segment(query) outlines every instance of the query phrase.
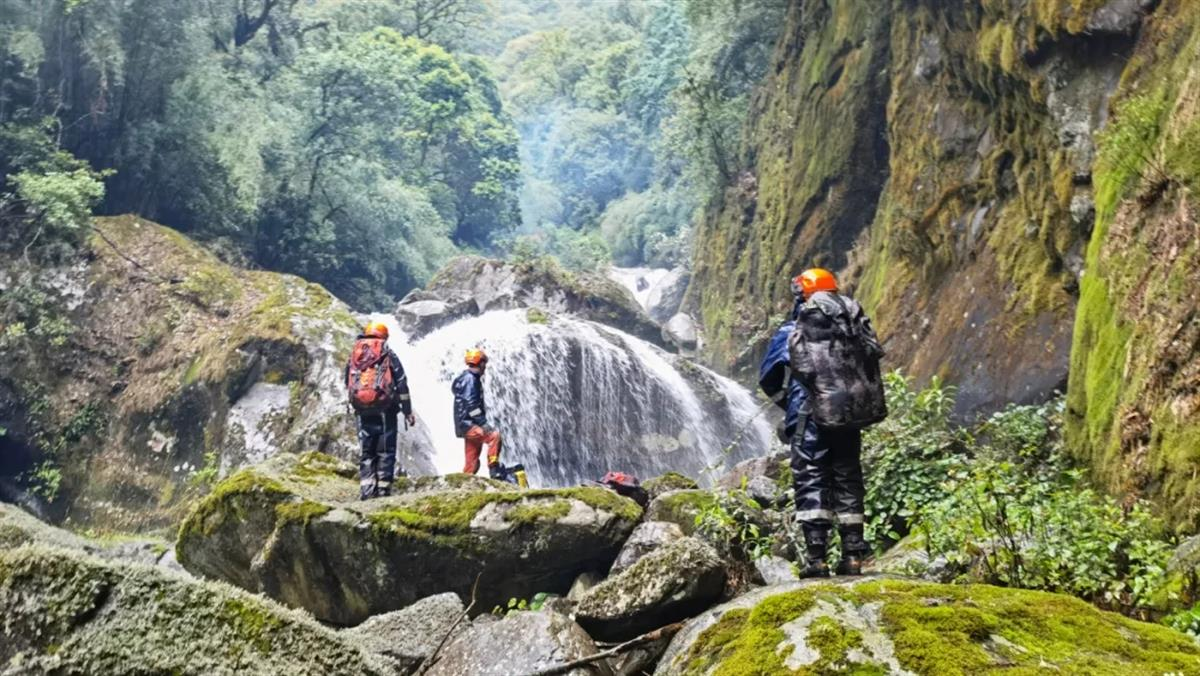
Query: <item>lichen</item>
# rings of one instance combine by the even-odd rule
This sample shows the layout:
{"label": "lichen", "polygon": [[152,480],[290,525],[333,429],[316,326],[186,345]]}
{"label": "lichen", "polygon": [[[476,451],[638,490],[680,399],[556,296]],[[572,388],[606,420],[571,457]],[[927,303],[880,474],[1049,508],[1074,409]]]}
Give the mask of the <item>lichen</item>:
{"label": "lichen", "polygon": [[643,487],[653,496],[657,496],[671,491],[680,490],[693,490],[699,487],[696,481],[679,473],[671,471],[657,477],[651,478],[643,483]]}

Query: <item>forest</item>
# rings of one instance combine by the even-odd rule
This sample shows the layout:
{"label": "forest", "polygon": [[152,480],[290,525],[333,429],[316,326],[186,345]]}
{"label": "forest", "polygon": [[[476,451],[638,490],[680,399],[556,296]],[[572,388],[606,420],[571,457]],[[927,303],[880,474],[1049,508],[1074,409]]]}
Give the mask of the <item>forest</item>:
{"label": "forest", "polygon": [[383,308],[426,280],[448,259],[465,250],[500,255],[547,251],[573,269],[596,269],[609,263],[671,265],[686,261],[691,220],[730,174],[750,90],[765,71],[786,0],[591,1],[523,0],[206,0],[191,2],[96,0],[6,1],[0,9],[0,209],[11,238],[32,244],[30,252],[79,239],[83,214],[139,213],[203,241],[227,261],[304,276],[360,308]]}

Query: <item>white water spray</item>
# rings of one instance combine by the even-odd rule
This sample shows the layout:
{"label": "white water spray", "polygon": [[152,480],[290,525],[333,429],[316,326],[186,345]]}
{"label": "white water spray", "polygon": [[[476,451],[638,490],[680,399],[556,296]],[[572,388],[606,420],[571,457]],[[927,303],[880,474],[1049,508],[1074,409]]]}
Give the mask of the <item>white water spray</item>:
{"label": "white water spray", "polygon": [[491,361],[483,382],[491,421],[504,434],[504,464],[524,463],[534,486],[566,486],[601,477],[608,470],[628,471],[645,478],[674,470],[705,481],[704,469],[764,454],[771,444],[771,431],[752,395],[735,383],[616,329],[567,316],[554,316],[546,322],[530,321],[525,310],[507,310],[459,320],[408,345],[390,316],[379,315],[393,330],[392,344],[404,363],[413,395],[414,411],[423,424],[412,433],[428,435],[438,473],[462,471],[463,446],[453,433],[451,381],[463,370],[464,350],[478,345],[488,352]]}

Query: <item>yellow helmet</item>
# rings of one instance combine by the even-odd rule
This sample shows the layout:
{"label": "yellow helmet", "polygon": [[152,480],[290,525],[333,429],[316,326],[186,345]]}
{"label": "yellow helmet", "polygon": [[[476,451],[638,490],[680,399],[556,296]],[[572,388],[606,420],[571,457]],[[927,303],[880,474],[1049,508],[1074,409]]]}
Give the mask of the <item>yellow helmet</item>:
{"label": "yellow helmet", "polygon": [[469,366],[477,367],[486,364],[488,360],[488,357],[482,349],[477,348],[467,349],[465,356],[465,363]]}
{"label": "yellow helmet", "polygon": [[387,327],[384,323],[376,321],[372,321],[367,324],[363,330],[363,336],[385,339],[386,340],[389,336],[389,331]]}

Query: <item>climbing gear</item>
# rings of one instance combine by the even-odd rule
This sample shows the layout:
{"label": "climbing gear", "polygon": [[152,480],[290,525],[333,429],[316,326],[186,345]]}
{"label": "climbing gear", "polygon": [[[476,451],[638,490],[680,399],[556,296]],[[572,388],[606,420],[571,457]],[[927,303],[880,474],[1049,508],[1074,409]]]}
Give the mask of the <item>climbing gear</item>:
{"label": "climbing gear", "polygon": [[385,345],[387,339],[376,337],[364,337],[357,340],[352,350],[347,369],[347,387],[351,406],[359,413],[371,413],[385,411],[395,404],[396,389],[390,361],[390,354]]}
{"label": "climbing gear", "polygon": [[811,268],[792,279],[791,287],[794,296],[801,296],[807,300],[812,294],[820,291],[835,292],[839,289],[835,276],[828,270],[821,268]]}
{"label": "climbing gear", "polygon": [[363,336],[378,338],[386,340],[389,336],[389,332],[388,327],[384,323],[376,321],[370,321],[363,330]]}
{"label": "climbing gear", "polygon": [[811,414],[818,425],[827,428],[863,428],[881,421],[888,416],[880,364],[884,352],[862,307],[855,300],[827,291],[818,291],[811,295],[799,310],[794,329],[788,338],[790,368],[809,395]]}
{"label": "climbing gear", "polygon": [[621,495],[632,499],[644,508],[649,504],[649,492],[640,485],[640,481],[632,475],[616,471],[608,471],[600,481],[596,483],[607,487]]}
{"label": "climbing gear", "polygon": [[467,349],[465,356],[465,363],[469,366],[476,367],[484,365],[488,362],[488,357],[482,349],[477,348]]}

